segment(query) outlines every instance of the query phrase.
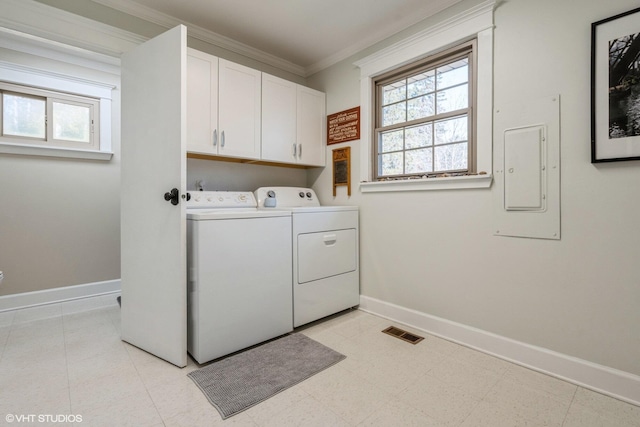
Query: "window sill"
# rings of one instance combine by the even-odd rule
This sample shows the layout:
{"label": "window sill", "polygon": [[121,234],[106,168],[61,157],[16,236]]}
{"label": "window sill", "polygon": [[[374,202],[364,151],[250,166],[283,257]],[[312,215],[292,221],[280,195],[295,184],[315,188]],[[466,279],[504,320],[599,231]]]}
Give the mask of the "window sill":
{"label": "window sill", "polygon": [[5,154],[26,155],[52,157],[70,158],[91,160],[110,161],[114,153],[105,151],[84,150],[63,148],[42,146],[13,143],[0,142],[0,154]]}
{"label": "window sill", "polygon": [[492,174],[481,175],[445,177],[398,180],[367,182],[360,182],[360,191],[363,193],[383,192],[406,191],[423,191],[446,190],[469,189],[490,188],[492,180]]}

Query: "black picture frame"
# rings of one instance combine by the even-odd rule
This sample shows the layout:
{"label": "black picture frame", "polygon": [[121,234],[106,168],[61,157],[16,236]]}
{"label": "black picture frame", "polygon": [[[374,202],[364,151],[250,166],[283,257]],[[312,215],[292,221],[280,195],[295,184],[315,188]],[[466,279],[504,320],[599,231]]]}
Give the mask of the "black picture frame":
{"label": "black picture frame", "polygon": [[[597,163],[636,160],[640,160],[640,7],[629,11],[592,23],[591,30],[591,163]],[[637,104],[637,116],[634,108],[629,107]]]}

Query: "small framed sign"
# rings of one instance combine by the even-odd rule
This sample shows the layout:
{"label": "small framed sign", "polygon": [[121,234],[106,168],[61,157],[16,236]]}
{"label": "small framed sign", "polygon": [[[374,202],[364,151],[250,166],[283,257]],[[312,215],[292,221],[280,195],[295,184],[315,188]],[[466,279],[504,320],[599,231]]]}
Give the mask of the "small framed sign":
{"label": "small framed sign", "polygon": [[360,106],[354,108],[333,114],[327,116],[327,145],[360,139]]}
{"label": "small framed sign", "polygon": [[347,186],[347,192],[349,197],[351,194],[350,169],[350,147],[339,149],[333,149],[333,196],[336,197],[336,188],[339,186]]}

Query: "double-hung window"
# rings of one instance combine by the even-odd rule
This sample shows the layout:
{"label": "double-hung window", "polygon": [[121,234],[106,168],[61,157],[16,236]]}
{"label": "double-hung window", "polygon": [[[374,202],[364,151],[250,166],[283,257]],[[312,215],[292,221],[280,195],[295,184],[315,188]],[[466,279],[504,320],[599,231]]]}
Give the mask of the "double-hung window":
{"label": "double-hung window", "polygon": [[2,82],[0,82],[0,117],[0,142],[7,142],[61,148],[85,150],[100,150],[99,112],[100,104],[99,99]]}
{"label": "double-hung window", "polygon": [[373,155],[375,179],[409,178],[445,174],[463,174],[475,172],[474,114],[475,84],[474,72],[476,41],[472,40],[463,44],[386,73],[375,78],[375,122]]}

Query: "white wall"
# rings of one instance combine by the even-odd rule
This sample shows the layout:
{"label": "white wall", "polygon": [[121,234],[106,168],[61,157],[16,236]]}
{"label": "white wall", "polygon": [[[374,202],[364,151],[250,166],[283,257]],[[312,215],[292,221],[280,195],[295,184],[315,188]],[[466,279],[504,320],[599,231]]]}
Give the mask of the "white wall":
{"label": "white wall", "polygon": [[260,165],[196,159],[187,159],[187,189],[194,192],[197,179],[205,182],[205,190],[242,191],[252,191],[262,186],[307,186],[307,170],[294,168]]}
{"label": "white wall", "polygon": [[[638,258],[640,199],[637,184],[640,180],[640,164],[636,161],[594,166],[590,162],[590,23],[637,7],[637,0],[600,1],[510,0],[500,3],[495,12],[494,77],[494,105],[522,102],[557,93],[561,94],[561,217],[562,237],[561,241],[495,237],[492,228],[492,189],[360,194],[356,182],[350,199],[343,188],[338,188],[338,197],[332,197],[330,168],[322,172],[310,172],[310,180],[323,203],[356,204],[361,207],[361,291],[363,295],[609,367],[640,376],[640,265]],[[327,93],[327,114],[359,106],[359,71],[352,63],[404,37],[479,2],[467,0],[451,9],[310,78],[309,84]],[[359,178],[359,145],[369,141],[355,141],[352,145],[352,178]],[[340,146],[327,147],[328,160],[332,149]]]}
{"label": "white wall", "polygon": [[[53,288],[120,279],[120,224],[119,220],[120,150],[120,94],[117,88],[113,93],[112,107],[112,148],[114,155],[111,161],[100,161],[20,155],[0,154],[0,268],[6,277],[0,286],[0,296]],[[29,67],[118,86],[119,76],[7,49],[0,49],[1,60]]]}

